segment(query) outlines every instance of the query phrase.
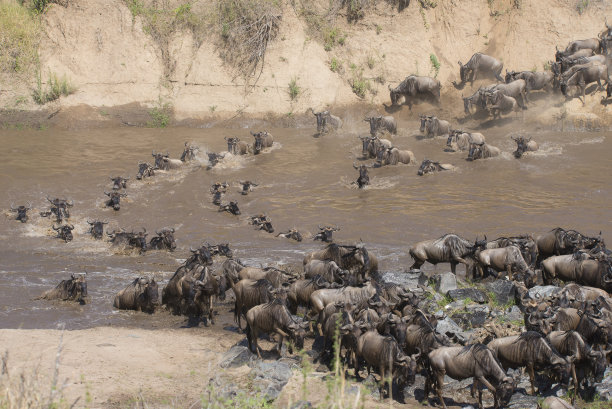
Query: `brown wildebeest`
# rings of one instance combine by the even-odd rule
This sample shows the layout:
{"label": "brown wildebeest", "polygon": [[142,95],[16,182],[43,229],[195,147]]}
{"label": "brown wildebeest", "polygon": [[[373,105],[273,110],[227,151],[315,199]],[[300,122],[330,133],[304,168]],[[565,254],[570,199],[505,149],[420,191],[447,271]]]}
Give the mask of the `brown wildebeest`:
{"label": "brown wildebeest", "polygon": [[86,273],[77,273],[71,275],[71,278],[67,280],[62,280],[55,288],[45,291],[40,297],[34,298],[37,299],[71,301],[76,301],[81,304],[85,304],[88,295],[87,288]]}
{"label": "brown wildebeest", "polygon": [[118,309],[133,310],[151,313],[153,313],[159,304],[158,286],[154,279],[145,276],[134,279],[134,281],[116,295],[114,299],[113,306]]}
{"label": "brown wildebeest", "polygon": [[464,257],[472,255],[476,248],[474,244],[454,234],[447,234],[437,239],[423,241],[414,245],[408,250],[414,262],[410,269],[418,269],[427,261],[435,265],[442,262],[450,262],[452,274],[455,274],[457,264],[461,263],[467,266],[468,264]]}

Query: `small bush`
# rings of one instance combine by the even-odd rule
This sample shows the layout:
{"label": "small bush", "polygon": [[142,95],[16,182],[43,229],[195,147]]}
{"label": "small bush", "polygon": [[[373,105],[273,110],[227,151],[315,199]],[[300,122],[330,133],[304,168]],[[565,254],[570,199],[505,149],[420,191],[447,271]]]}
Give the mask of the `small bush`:
{"label": "small bush", "polygon": [[367,64],[368,68],[373,69],[375,65],[376,62],[374,57],[372,56],[368,56],[367,60]]}
{"label": "small bush", "polygon": [[75,92],[77,90],[64,75],[60,80],[55,73],[49,72],[49,77],[47,85],[47,90],[44,90],[42,84],[42,77],[40,73],[38,73],[37,80],[37,86],[33,93],[33,98],[35,102],[41,105],[58,99],[61,96],[67,96]]}
{"label": "small bush", "polygon": [[352,77],[350,83],[352,90],[355,94],[361,98],[364,98],[369,90],[371,90],[371,85],[369,81],[363,77],[363,69],[357,69],[356,65],[351,63]]}
{"label": "small bush", "polygon": [[290,82],[288,86],[289,90],[288,91],[290,98],[292,101],[296,99],[299,95],[301,93],[301,89],[300,88],[297,84],[297,79],[293,78]]}
{"label": "small bush", "polygon": [[439,73],[440,67],[440,63],[437,58],[435,54],[431,53],[433,54],[430,54],[430,61],[432,68],[433,73],[434,71],[434,78],[437,78],[437,76]]}
{"label": "small bush", "polygon": [[579,14],[581,15],[585,12],[589,5],[589,0],[579,0],[576,6],[576,8]]}
{"label": "small bush", "polygon": [[168,103],[163,103],[160,98],[158,102],[158,106],[152,108],[149,112],[151,119],[147,124],[148,127],[161,128],[167,127],[170,123],[171,116],[172,112],[172,106]]}
{"label": "small bush", "polygon": [[330,70],[333,72],[338,72],[340,68],[340,62],[334,57],[333,57],[330,62]]}
{"label": "small bush", "polygon": [[375,25],[376,33],[378,35],[382,33],[382,26],[381,26],[378,24]]}
{"label": "small bush", "polygon": [[328,30],[323,31],[323,35],[324,49],[327,51],[331,51],[336,44],[341,45],[345,45],[346,35],[341,32],[339,28],[333,27]]}

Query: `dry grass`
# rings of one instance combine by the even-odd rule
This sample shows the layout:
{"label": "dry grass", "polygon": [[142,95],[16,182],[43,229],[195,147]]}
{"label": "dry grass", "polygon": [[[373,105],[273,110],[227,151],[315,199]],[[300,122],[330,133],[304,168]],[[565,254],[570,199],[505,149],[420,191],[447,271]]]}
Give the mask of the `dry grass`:
{"label": "dry grass", "polygon": [[0,3],[0,51],[0,71],[8,73],[26,76],[31,76],[35,71],[39,63],[38,54],[38,49],[41,30],[40,18],[28,8],[16,1],[5,1]]}

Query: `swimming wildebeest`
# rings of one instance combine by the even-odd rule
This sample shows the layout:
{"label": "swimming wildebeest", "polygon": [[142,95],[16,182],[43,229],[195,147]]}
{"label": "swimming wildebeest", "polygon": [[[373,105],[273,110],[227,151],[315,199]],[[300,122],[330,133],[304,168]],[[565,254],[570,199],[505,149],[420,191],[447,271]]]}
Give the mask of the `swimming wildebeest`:
{"label": "swimming wildebeest", "polygon": [[301,234],[297,229],[293,228],[286,232],[282,232],[276,235],[276,237],[281,237],[295,240],[296,241],[301,242],[303,238]]}
{"label": "swimming wildebeest", "polygon": [[274,300],[265,304],[255,306],[246,313],[247,326],[246,330],[249,347],[250,352],[256,352],[261,360],[260,348],[257,341],[260,333],[275,333],[279,335],[279,339],[277,347],[278,354],[282,356],[282,345],[285,337],[291,339],[293,345],[290,344],[288,349],[291,354],[293,346],[300,351],[303,347],[303,343],[308,323],[303,321],[296,320],[290,313],[282,301],[278,300]]}
{"label": "swimming wildebeest", "polygon": [[233,258],[233,252],[230,248],[228,243],[221,243],[214,245],[212,245],[207,242],[206,243],[203,247],[207,249],[211,256],[219,255],[224,256],[228,258]]}
{"label": "swimming wildebeest", "polygon": [[145,227],[142,232],[127,232],[123,229],[119,230],[115,230],[112,232],[106,234],[109,236],[111,243],[115,246],[121,246],[135,248],[139,248],[141,252],[145,252],[147,249],[147,244],[146,237],[147,235]]}
{"label": "swimming wildebeest", "polygon": [[155,167],[148,163],[144,162],[139,162],[138,166],[139,166],[138,172],[135,179],[140,180],[144,178],[149,177],[156,175],[155,174],[155,170],[157,170],[157,167]]}
{"label": "swimming wildebeest", "polygon": [[418,269],[427,261],[435,265],[442,262],[450,262],[452,274],[455,274],[457,264],[462,263],[468,266],[468,262],[464,258],[473,254],[476,248],[474,244],[454,234],[446,234],[440,238],[418,242],[409,249],[409,253],[414,261],[410,269]]}
{"label": "swimming wildebeest", "polygon": [[151,313],[153,313],[159,304],[158,286],[154,279],[145,276],[134,279],[134,281],[116,295],[114,299],[113,306],[118,309],[133,310]]}
{"label": "swimming wildebeest", "polygon": [[253,153],[256,155],[260,153],[264,148],[273,147],[273,136],[266,131],[262,131],[257,133],[251,132],[251,134],[255,139],[253,146]]}
{"label": "swimming wildebeest", "polygon": [[339,231],[340,229],[339,227],[327,226],[321,227],[320,225],[318,226],[319,232],[315,235],[313,236],[313,240],[317,241],[318,240],[328,243],[332,242],[333,240],[332,235],[334,231]]}
{"label": "swimming wildebeest", "polygon": [[420,116],[421,124],[420,131],[425,133],[426,138],[427,137],[444,136],[449,134],[450,130],[450,125],[448,121],[438,119],[436,116],[427,116],[423,115]]}
{"label": "swimming wildebeest", "polygon": [[72,301],[76,301],[81,304],[85,304],[88,295],[87,288],[86,273],[78,273],[74,274],[71,274],[71,278],[67,280],[63,280],[53,289],[45,291],[41,296],[36,298],[37,299],[53,300]]}
{"label": "swimming wildebeest", "polygon": [[17,213],[17,216],[15,220],[17,220],[23,223],[27,223],[29,216],[28,218],[27,211],[32,210],[32,206],[28,201],[27,206],[25,206],[21,205],[17,207],[14,207],[14,204],[11,204],[10,210]]}
{"label": "swimming wildebeest", "polygon": [[103,237],[104,229],[104,225],[109,223],[107,222],[103,222],[98,220],[91,222],[87,219],[87,223],[91,226],[89,231],[94,238],[97,239],[102,239]]}
{"label": "swimming wildebeest", "polygon": [[377,116],[373,117],[367,117],[363,120],[370,123],[370,135],[375,138],[380,131],[382,133],[386,131],[392,134],[397,134],[397,124],[395,119],[391,116]]}
{"label": "swimming wildebeest", "polygon": [[357,184],[360,189],[364,188],[365,186],[369,185],[369,181],[370,182],[367,168],[372,166],[369,166],[364,164],[360,164],[358,168],[354,162],[353,165],[354,168],[359,170],[359,176],[356,182],[352,182]]}
{"label": "swimming wildebeest", "polygon": [[554,373],[560,375],[564,382],[569,376],[571,368],[569,362],[558,353],[540,333],[533,331],[528,331],[518,335],[495,339],[487,344],[502,364],[504,369],[526,367],[530,378],[531,388],[531,393],[535,395],[535,375],[534,370],[538,368],[547,369],[552,369]]}
{"label": "swimming wildebeest", "polygon": [[480,133],[471,133],[465,132],[461,130],[451,130],[448,137],[447,142],[447,149],[444,151],[464,151],[469,150],[469,146],[471,142],[482,143],[480,142],[485,142],[485,137]]}
{"label": "swimming wildebeest", "polygon": [[272,225],[271,220],[267,215],[262,214],[254,216],[251,216],[248,223],[255,226],[257,230],[263,230],[269,233],[273,233],[274,229]]}
{"label": "swimming wildebeest", "polygon": [[252,187],[256,187],[259,185],[255,183],[247,180],[248,181],[240,181],[238,182],[242,185],[241,194],[244,195],[248,195],[248,193],[252,191]]}
{"label": "swimming wildebeest", "polygon": [[560,86],[563,94],[569,99],[568,91],[568,87],[573,86],[577,86],[580,90],[581,100],[584,106],[585,102],[585,94],[586,86],[593,82],[597,82],[599,90],[603,91],[602,80],[606,83],[608,82],[608,71],[606,65],[595,65],[583,68],[582,68],[575,73],[567,80],[561,80]]}
{"label": "swimming wildebeest", "polygon": [[127,187],[127,182],[130,178],[129,177],[125,178],[120,176],[116,177],[109,177],[112,182],[113,182],[113,186],[112,189],[115,190],[120,190],[121,188],[126,189]]}
{"label": "swimming wildebeest", "polygon": [[428,159],[424,159],[419,168],[417,174],[420,176],[430,173],[448,170],[454,170],[455,168],[452,164],[440,164],[439,162],[435,162]]}
{"label": "swimming wildebeest", "polygon": [[309,108],[313,113],[316,118],[317,122],[317,133],[320,134],[327,133],[328,129],[327,125],[329,124],[334,130],[341,128],[343,123],[340,118],[330,113],[329,110],[319,112],[315,112],[312,108]]}
{"label": "swimming wildebeest", "polygon": [[185,145],[184,150],[180,158],[180,160],[184,162],[191,161],[196,159],[197,152],[199,152],[199,147],[194,145],[191,145],[186,142],[185,141]]}
{"label": "swimming wildebeest", "polygon": [[[494,408],[507,405],[514,391],[514,380],[508,376],[492,351],[483,344],[473,344],[463,347],[441,347],[428,354],[431,369],[427,376],[425,387],[425,400],[427,400],[432,386],[435,388],[442,407],[446,409],[446,407],[442,393],[445,375],[457,380],[461,380],[472,377],[475,387],[479,383],[483,384],[494,396]],[[482,409],[482,392],[478,387],[478,406]]]}
{"label": "swimming wildebeest", "polygon": [[392,165],[396,165],[400,163],[405,164],[410,164],[415,163],[416,159],[412,151],[406,150],[400,150],[395,147],[391,148],[387,148],[383,146],[380,146],[377,155],[376,166]]}
{"label": "swimming wildebeest", "polygon": [[377,158],[377,152],[380,147],[392,148],[393,146],[389,140],[376,137],[368,136],[360,136],[362,143],[362,158]]}
{"label": "swimming wildebeest", "polygon": [[512,153],[517,159],[522,157],[525,152],[530,152],[537,151],[539,147],[537,143],[530,138],[532,137],[526,138],[521,135],[517,136],[511,136],[511,139],[517,143],[517,149]]}
{"label": "swimming wildebeest", "polygon": [[206,152],[208,159],[208,164],[206,168],[208,170],[212,169],[215,166],[224,158],[226,154],[224,153]]}
{"label": "swimming wildebeest", "polygon": [[492,75],[499,81],[503,82],[504,81],[500,74],[503,68],[503,63],[493,57],[480,53],[475,53],[465,65],[458,61],[460,68],[460,75],[461,83],[456,86],[463,86],[463,84],[469,81],[471,86],[480,72],[485,75]]}
{"label": "swimming wildebeest", "polygon": [[228,146],[228,152],[229,152],[235,155],[245,155],[251,152],[251,146],[246,142],[242,141],[237,137],[232,137],[228,138],[226,137],[224,138],[227,142]]}
{"label": "swimming wildebeest", "polygon": [[176,244],[174,236],[175,228],[164,228],[159,231],[156,231],[157,236],[152,238],[150,241],[149,246],[150,249],[155,249],[162,250],[166,249],[173,252],[176,248]]}
{"label": "swimming wildebeest", "polygon": [[53,230],[54,230],[58,233],[56,237],[61,239],[65,241],[66,242],[71,241],[73,238],[72,230],[74,230],[74,226],[71,224],[65,224],[57,227],[54,225],[52,226]]}
{"label": "swimming wildebeest", "polygon": [[423,98],[433,100],[434,103],[439,104],[440,102],[440,93],[441,85],[439,80],[430,77],[409,75],[395,88],[393,88],[389,85],[391,103],[394,106],[399,105],[400,98],[404,96],[404,102],[411,110],[413,103],[413,99],[418,99]]}
{"label": "swimming wildebeest", "polygon": [[155,167],[162,170],[169,170],[181,168],[185,163],[179,159],[173,159],[169,158],[169,153],[164,154],[160,153],[155,153],[153,150],[152,155],[155,159]]}
{"label": "swimming wildebeest", "polygon": [[219,207],[218,211],[220,212],[224,211],[230,213],[234,215],[240,215],[241,213],[239,209],[236,201],[230,201],[229,203],[225,204],[220,204]]}
{"label": "swimming wildebeest", "polygon": [[123,197],[127,197],[127,193],[121,193],[115,190],[111,192],[104,192],[109,198],[109,199],[106,203],[106,207],[111,207],[116,211],[120,210],[120,198]]}
{"label": "swimming wildebeest", "polygon": [[56,217],[56,222],[60,223],[65,219],[70,218],[70,213],[68,209],[69,207],[73,207],[74,203],[75,202],[57,198],[51,200],[48,196],[47,199],[51,204],[50,210],[39,214],[43,217],[48,217],[53,213]]}
{"label": "swimming wildebeest", "polygon": [[213,184],[212,184],[210,189],[210,193],[213,194],[213,198],[212,203],[217,206],[221,205],[221,199],[222,197],[226,192],[229,185],[225,182],[219,183],[221,182],[217,182]]}
{"label": "swimming wildebeest", "polygon": [[484,159],[493,157],[497,157],[501,152],[499,148],[489,145],[485,142],[481,143],[476,143],[472,142],[470,145],[470,149],[466,160],[471,161],[479,159]]}

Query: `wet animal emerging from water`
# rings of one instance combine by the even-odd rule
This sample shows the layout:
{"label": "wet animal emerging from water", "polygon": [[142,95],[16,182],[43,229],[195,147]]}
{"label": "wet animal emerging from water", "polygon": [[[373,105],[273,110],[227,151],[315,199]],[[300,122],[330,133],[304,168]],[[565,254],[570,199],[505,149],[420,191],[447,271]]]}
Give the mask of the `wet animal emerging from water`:
{"label": "wet animal emerging from water", "polygon": [[448,137],[447,142],[447,151],[465,151],[469,150],[470,143],[474,142],[478,143],[485,142],[485,137],[480,133],[471,133],[465,132],[461,130],[451,130]]}
{"label": "wet animal emerging from water", "polygon": [[237,137],[229,137],[231,138],[224,137],[228,145],[228,151],[234,155],[245,155],[251,153],[251,146],[246,142],[241,140]]}
{"label": "wet animal emerging from water", "polygon": [[340,229],[339,227],[327,226],[321,227],[320,225],[318,226],[319,232],[315,235],[313,236],[313,240],[317,241],[318,240],[328,243],[332,242],[333,240],[332,236],[334,231],[339,231]]}
{"label": "wet animal emerging from water", "polygon": [[499,148],[489,145],[485,142],[481,143],[475,143],[471,142],[468,156],[465,160],[471,161],[479,159],[484,159],[499,156],[501,152]]}
{"label": "wet animal emerging from water", "polygon": [[45,291],[41,296],[35,299],[53,300],[72,301],[78,302],[81,304],[85,304],[88,296],[87,289],[86,273],[77,273],[75,274],[71,274],[71,278],[67,280],[63,280],[53,289]]}
{"label": "wet animal emerging from water", "polygon": [[195,160],[199,151],[199,147],[194,145],[191,145],[186,142],[185,143],[184,150],[180,158],[181,162],[186,162],[190,161]]}
{"label": "wet animal emerging from water", "polygon": [[28,202],[27,206],[19,205],[21,206],[15,207],[12,203],[10,209],[10,210],[17,213],[16,220],[21,221],[19,222],[25,223],[27,222],[29,218],[27,214],[28,211],[32,209],[32,205]]}
{"label": "wet animal emerging from water", "polygon": [[334,261],[328,260],[322,260],[312,259],[304,267],[304,276],[308,279],[313,279],[317,276],[321,276],[325,280],[330,283],[336,282],[343,283],[344,281],[343,277],[346,275],[346,271],[342,270]]}
{"label": "wet animal emerging from water", "polygon": [[216,166],[219,162],[225,158],[225,153],[224,153],[207,152],[208,162],[206,169],[209,170]]}
{"label": "wet animal emerging from water", "polygon": [[436,116],[430,116],[420,115],[421,124],[420,131],[424,133],[426,137],[444,136],[449,135],[450,131],[450,125],[448,121],[438,119]]}
{"label": "wet animal emerging from water", "polygon": [[48,196],[47,199],[51,204],[50,210],[39,214],[43,217],[48,217],[52,214],[54,214],[58,223],[62,223],[63,220],[70,218],[70,213],[68,208],[73,207],[74,203],[75,202],[57,198],[51,200]]}
{"label": "wet animal emerging from water", "polygon": [[109,199],[106,203],[106,207],[111,207],[116,211],[120,210],[120,199],[123,197],[127,197],[127,193],[121,193],[118,191],[113,191],[111,192],[104,192],[109,198]]}
{"label": "wet animal emerging from water", "polygon": [[414,261],[410,269],[418,269],[427,261],[435,265],[442,262],[449,262],[451,265],[451,271],[455,274],[457,264],[461,263],[467,266],[468,262],[464,259],[468,256],[473,255],[475,248],[474,244],[454,234],[447,234],[437,239],[429,240],[418,242],[409,249],[409,253]]}
{"label": "wet animal emerging from water", "polygon": [[377,154],[377,160],[376,162],[377,166],[391,165],[404,164],[412,164],[416,162],[415,156],[412,151],[406,150],[400,150],[394,147],[392,148],[386,148],[383,146],[381,146]]}
{"label": "wet animal emerging from water", "polygon": [[156,232],[157,236],[151,239],[148,247],[151,249],[164,250],[174,251],[176,248],[176,244],[174,236],[175,228],[164,228],[161,230]]}
{"label": "wet animal emerging from water", "polygon": [[264,148],[268,148],[273,146],[273,142],[274,140],[272,135],[266,131],[262,131],[257,133],[251,132],[251,134],[255,139],[253,146],[253,153],[256,155],[260,153]]}
{"label": "wet animal emerging from water", "polygon": [[140,250],[140,252],[144,252],[147,250],[147,246],[146,235],[147,237],[146,229],[143,228],[143,232],[127,232],[123,229],[119,230],[115,230],[112,232],[106,234],[109,236],[111,243],[115,246],[121,246],[129,248],[136,248]]}
{"label": "wet animal emerging from water", "polygon": [[160,153],[155,153],[153,150],[152,155],[155,159],[155,167],[161,170],[168,170],[177,169],[181,168],[185,163],[179,159],[173,159],[169,158],[169,153],[164,154]]}
{"label": "wet animal emerging from water", "polygon": [[362,154],[363,158],[376,158],[378,150],[382,147],[388,148],[392,148],[393,146],[389,140],[376,137],[361,136],[359,137],[362,141]]}
{"label": "wet animal emerging from water", "polygon": [[353,162],[353,167],[358,170],[359,170],[359,176],[356,182],[352,182],[357,184],[360,189],[361,189],[370,184],[370,181],[368,171],[368,167],[370,166],[362,164],[358,166],[354,163]]}
{"label": "wet animal emerging from water", "polygon": [[87,223],[91,226],[89,231],[92,236],[96,239],[102,239],[103,237],[104,229],[104,225],[109,223],[97,220],[92,222],[88,220],[87,219]]}
{"label": "wet animal emerging from water", "polygon": [[138,166],[139,166],[138,172],[136,176],[136,180],[141,180],[147,177],[150,177],[155,175],[155,170],[159,169],[155,165],[155,167],[148,163],[144,162],[139,162]]}
{"label": "wet animal emerging from water", "polygon": [[392,106],[399,105],[401,97],[404,97],[404,102],[411,109],[415,99],[429,99],[436,104],[440,104],[440,93],[441,85],[439,80],[430,77],[409,75],[396,88],[392,88],[389,85],[390,97]]}
{"label": "wet animal emerging from water", "polygon": [[539,150],[539,145],[529,137],[530,138],[524,138],[526,137],[519,135],[521,136],[514,136],[510,137],[517,143],[517,149],[513,153],[514,157],[518,159],[522,157],[525,152],[533,152]]}
{"label": "wet animal emerging from water", "polygon": [[276,237],[281,237],[294,240],[300,242],[304,239],[303,238],[300,232],[296,229],[293,228],[285,232],[282,232],[276,235]]}
{"label": "wet animal emerging from water", "polygon": [[455,166],[448,164],[440,164],[439,162],[435,162],[428,159],[424,159],[419,168],[417,172],[418,176],[422,176],[426,174],[437,172],[449,170],[454,170]]}
{"label": "wet animal emerging from water", "polygon": [[113,306],[118,309],[142,311],[143,312],[153,313],[160,303],[158,290],[158,286],[154,279],[145,276],[134,279],[134,281],[116,295],[114,299]]}
{"label": "wet animal emerging from water", "polygon": [[312,252],[306,255],[303,261],[304,266],[313,259],[320,260],[330,260],[335,262],[338,266],[344,270],[356,270],[361,277],[361,281],[365,281],[367,275],[378,271],[378,261],[375,255],[370,253],[362,243],[355,245],[340,245],[335,243],[331,243],[321,250]]}
{"label": "wet animal emerging from water", "polygon": [[116,177],[110,177],[110,179],[113,183],[113,185],[112,189],[115,190],[120,190],[121,188],[126,189],[127,187],[127,182],[130,178],[129,177],[125,178],[120,176]]}
{"label": "wet animal emerging from water", "polygon": [[501,74],[503,67],[503,63],[495,58],[481,53],[475,53],[464,66],[459,60],[458,64],[460,67],[460,75],[461,83],[457,86],[461,86],[468,81],[472,85],[478,74],[494,76],[498,81],[502,82],[504,81],[500,74]]}
{"label": "wet animal emerging from water", "polygon": [[224,211],[234,215],[240,215],[241,213],[238,206],[236,201],[230,201],[229,203],[225,204],[220,204],[219,207],[218,211],[220,212]]}
{"label": "wet animal emerging from water", "polygon": [[397,134],[397,124],[395,119],[391,116],[378,116],[374,117],[367,117],[363,120],[370,123],[370,135],[375,138],[380,133],[388,132],[392,134]]}
{"label": "wet animal emerging from water", "polygon": [[220,206],[221,204],[221,199],[226,192],[229,185],[225,182],[219,183],[221,182],[217,182],[213,184],[212,184],[210,189],[210,193],[213,194],[213,198],[212,203],[215,205]]}
{"label": "wet animal emerging from water", "polygon": [[74,230],[74,226],[71,224],[65,224],[57,227],[54,224],[52,227],[57,233],[56,237],[61,239],[65,241],[66,243],[69,241],[73,240],[73,237],[72,230]]}
{"label": "wet animal emerging from water", "polygon": [[261,215],[251,216],[248,223],[255,226],[257,230],[263,230],[269,233],[273,233],[274,231],[271,221],[269,217],[263,214],[259,214]]}
{"label": "wet animal emerging from water", "polygon": [[334,130],[340,129],[343,124],[342,120],[338,117],[330,113],[329,110],[319,112],[315,112],[311,107],[310,109],[316,118],[317,122],[317,133],[321,134],[329,132],[328,125]]}
{"label": "wet animal emerging from water", "polygon": [[258,184],[248,180],[246,181],[242,181],[238,182],[240,183],[242,187],[241,192],[242,195],[248,195],[248,193],[252,191],[252,187],[256,187],[259,185]]}

